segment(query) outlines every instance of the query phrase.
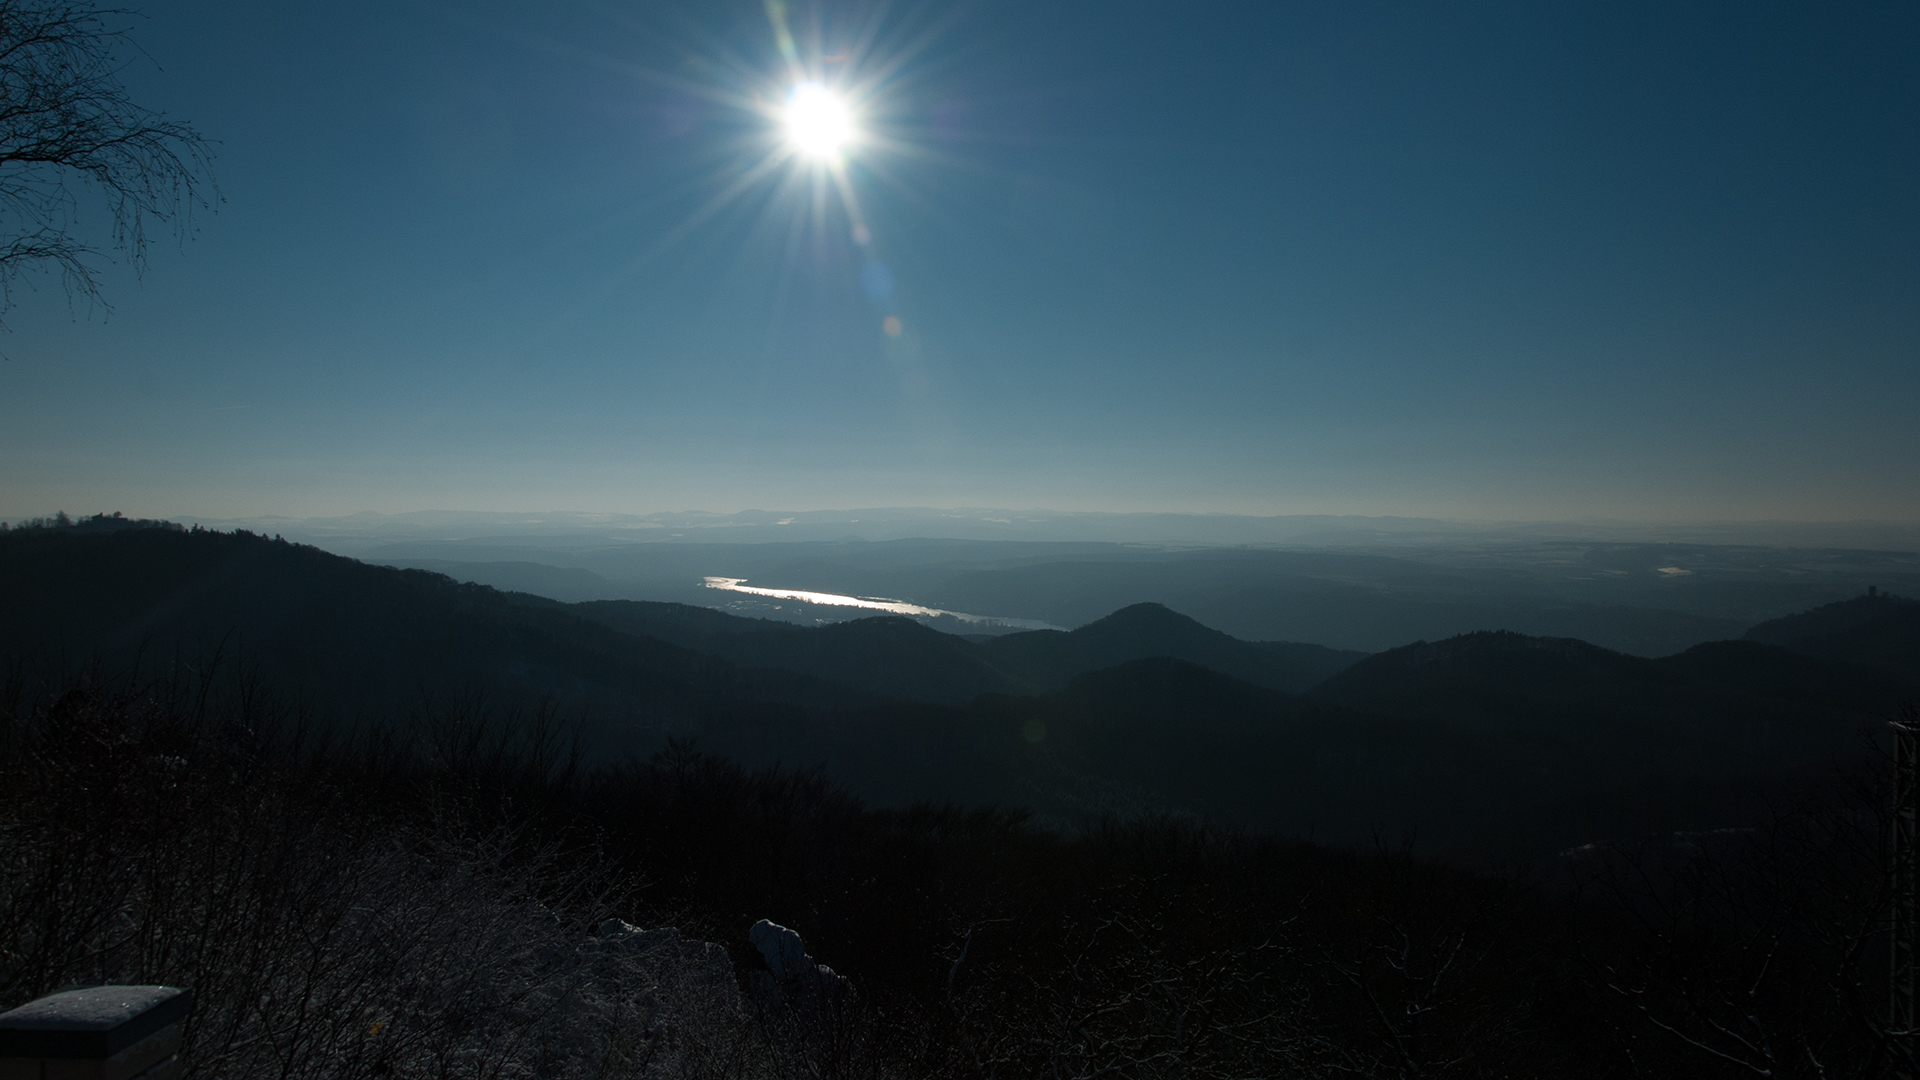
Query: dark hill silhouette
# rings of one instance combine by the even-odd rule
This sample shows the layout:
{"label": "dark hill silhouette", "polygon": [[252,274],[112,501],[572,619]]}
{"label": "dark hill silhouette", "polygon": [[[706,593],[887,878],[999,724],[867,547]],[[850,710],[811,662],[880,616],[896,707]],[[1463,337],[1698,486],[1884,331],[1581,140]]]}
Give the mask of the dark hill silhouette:
{"label": "dark hill silhouette", "polygon": [[1756,625],[1745,634],[1746,639],[1781,646],[1798,653],[1865,664],[1903,675],[1912,681],[1920,681],[1920,601],[1881,593],[1872,593]]}
{"label": "dark hill silhouette", "polygon": [[881,616],[816,627],[741,617],[689,605],[636,601],[601,601],[573,605],[573,610],[621,631],[648,635],[728,659],[737,664],[802,672],[869,692],[961,706],[983,693],[1035,693],[1062,688],[1079,674],[1149,657],[1174,657],[1230,674],[1260,686],[1297,693],[1365,655],[1303,644],[1240,641],[1157,604],[1137,604],[1074,631],[1037,631],[974,639],[943,633],[901,616]]}
{"label": "dark hill silhouette", "polygon": [[[267,688],[405,722],[425,695],[484,693],[523,704],[544,696],[596,718],[600,745],[616,753],[652,751],[667,733],[697,736],[706,748],[752,763],[821,764],[860,795],[891,805],[931,799],[1030,806],[1066,821],[1107,811],[1184,811],[1342,843],[1413,833],[1425,850],[1475,857],[1524,857],[1603,838],[1755,821],[1754,793],[1807,778],[1866,749],[1859,737],[1913,689],[1896,674],[1750,641],[1716,642],[1654,661],[1570,640],[1491,632],[1405,646],[1356,662],[1303,696],[1253,684],[1234,667],[1278,683],[1284,655],[1216,633],[1157,605],[1129,608],[1074,632],[1016,636],[976,644],[891,617],[802,629],[672,605],[572,605],[455,582],[438,574],[374,566],[254,535],[131,529],[88,533],[54,528],[0,534],[0,659],[28,664],[99,659],[111,669],[205,659],[217,649],[255,666]],[[992,690],[1000,678],[1021,686],[1046,678],[1057,688],[1033,695]],[[908,695],[971,700],[964,708],[902,699]]]}
{"label": "dark hill silhouette", "polygon": [[1365,654],[1304,644],[1271,642],[1251,643],[1229,636],[1154,602],[1129,606],[1072,631],[1035,631],[1006,635],[981,643],[980,648],[1038,689],[1057,689],[1077,675],[1145,658],[1170,657],[1203,666],[1270,689],[1300,693],[1361,658]]}
{"label": "dark hill silhouette", "polygon": [[1579,770],[1678,775],[1693,769],[1723,774],[1790,770],[1796,763],[1835,760],[1861,751],[1860,733],[1874,730],[1914,693],[1911,683],[1874,669],[1801,655],[1758,642],[1715,642],[1658,660],[1631,656],[1570,639],[1533,638],[1508,632],[1484,632],[1432,643],[1419,642],[1370,657],[1313,690],[1316,698],[1378,713],[1460,725],[1520,744],[1560,748],[1586,762]]}
{"label": "dark hill silhouette", "polygon": [[1504,631],[1467,634],[1436,642],[1417,642],[1370,656],[1314,688],[1314,697],[1398,715],[1500,725],[1535,716],[1549,706],[1560,717],[1570,708],[1587,717],[1611,712],[1624,688],[1644,688],[1656,692],[1671,681],[1652,662],[1573,639],[1533,637]]}
{"label": "dark hill silhouette", "polygon": [[614,628],[651,635],[724,658],[736,664],[800,672],[875,694],[949,704],[963,704],[986,692],[1028,692],[1031,686],[1006,670],[976,644],[899,616],[880,616],[810,628],[771,620],[743,618],[687,605],[606,600],[575,605],[577,612]]}
{"label": "dark hill silhouette", "polygon": [[1083,676],[1055,695],[976,704],[983,719],[997,706],[1004,739],[1038,723],[1051,750],[1028,755],[1062,773],[1154,792],[1175,805],[1339,842],[1361,842],[1370,827],[1411,830],[1435,850],[1487,854],[1553,850],[1598,837],[1720,827],[1756,818],[1758,793],[1785,785],[1828,782],[1832,764],[1860,758],[1912,685],[1880,672],[1748,642],[1713,642],[1658,661],[1630,656],[1572,640],[1485,633],[1404,647],[1363,660],[1302,698],[1251,687],[1214,672],[1166,660],[1142,661]]}
{"label": "dark hill silhouette", "polygon": [[571,608],[585,617],[623,632],[653,637],[687,648],[714,653],[723,639],[744,634],[785,632],[800,633],[808,629],[798,624],[768,619],[743,617],[715,609],[679,603],[644,601],[601,600],[577,603]]}
{"label": "dark hill silhouette", "polygon": [[821,763],[856,789],[886,803],[923,798],[1012,802],[1069,822],[1104,813],[1191,813],[1344,845],[1411,836],[1423,850],[1470,859],[1525,859],[1599,839],[1732,827],[1762,820],[1766,792],[1833,781],[1832,767],[1870,753],[1866,738],[1907,688],[1883,674],[1744,642],[1714,643],[1659,662],[1627,656],[1574,641],[1485,634],[1395,650],[1350,669],[1313,696],[1285,695],[1179,659],[1149,658],[1083,674],[1061,689],[1040,695],[984,695],[963,710],[873,711],[834,719],[832,729],[791,725],[710,731],[715,749]]}
{"label": "dark hill silhouette", "polygon": [[1051,697],[1062,705],[1062,715],[1075,716],[1090,723],[1120,723],[1145,717],[1180,716],[1182,720],[1168,729],[1171,735],[1266,726],[1274,721],[1324,713],[1327,708],[1308,699],[1263,688],[1197,664],[1168,657],[1154,657],[1132,661],[1076,676],[1064,692]]}
{"label": "dark hill silhouette", "polygon": [[905,705],[778,724],[756,719],[709,728],[704,745],[723,753],[823,763],[829,774],[882,804],[929,799],[971,804],[995,802],[1027,807],[1066,825],[1110,814],[1193,814],[1340,843],[1366,844],[1376,827],[1397,835],[1416,832],[1428,848],[1478,856],[1517,849],[1508,822],[1480,810],[1475,791],[1463,798],[1459,783],[1505,767],[1475,736],[1450,727],[1361,714],[1335,705],[1265,689],[1200,666],[1169,658],[1149,658],[1081,675],[1061,690],[1035,696],[984,694],[963,710]]}
{"label": "dark hill silhouette", "polygon": [[1081,675],[1062,691],[1027,699],[982,699],[972,710],[976,721],[997,729],[1023,768],[1038,779],[1029,786],[1054,791],[1070,810],[1167,810],[1200,814],[1337,843],[1365,844],[1377,828],[1395,836],[1416,834],[1428,848],[1487,853],[1510,842],[1511,824],[1477,806],[1486,783],[1473,778],[1507,771],[1499,747],[1451,725],[1407,722],[1266,689],[1184,661],[1155,657]]}
{"label": "dark hill silhouette", "polygon": [[523,560],[480,562],[428,559],[397,560],[367,560],[378,565],[390,565],[405,569],[419,569],[447,575],[457,581],[487,585],[505,592],[524,593],[564,602],[603,598],[626,591],[627,587],[584,569],[561,567]]}
{"label": "dark hill silhouette", "polygon": [[306,696],[330,710],[403,713],[433,696],[486,694],[502,705],[531,703],[543,697],[595,711],[607,725],[657,725],[722,704],[845,701],[855,694],[785,672],[743,671],[724,661],[650,638],[619,633],[545,599],[505,594],[422,571],[371,566],[306,547],[250,534],[148,529],[88,534],[59,530],[15,532],[0,539],[0,651],[33,664],[104,664],[110,673],[127,672],[138,662],[151,671],[176,659],[202,664],[216,655],[256,670],[272,687]]}

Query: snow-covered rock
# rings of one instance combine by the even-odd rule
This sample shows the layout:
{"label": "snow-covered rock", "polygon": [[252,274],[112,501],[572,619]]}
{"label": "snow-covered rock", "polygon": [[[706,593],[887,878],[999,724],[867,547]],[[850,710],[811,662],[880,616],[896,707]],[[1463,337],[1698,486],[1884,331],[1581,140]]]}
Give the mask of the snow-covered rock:
{"label": "snow-covered rock", "polygon": [[754,971],[752,979],[755,996],[768,1005],[785,1003],[804,1008],[841,1003],[852,994],[851,982],[827,966],[816,962],[806,951],[803,940],[797,932],[763,918],[750,928],[749,938],[766,962],[766,971]]}
{"label": "snow-covered rock", "polygon": [[617,919],[609,919],[567,955],[555,958],[551,995],[530,1003],[541,1015],[531,1027],[542,1033],[537,1073],[544,1076],[623,1075],[641,1077],[680,1076],[700,1060],[746,1038],[750,1024],[729,957],[722,946],[685,936],[673,928],[642,929]]}

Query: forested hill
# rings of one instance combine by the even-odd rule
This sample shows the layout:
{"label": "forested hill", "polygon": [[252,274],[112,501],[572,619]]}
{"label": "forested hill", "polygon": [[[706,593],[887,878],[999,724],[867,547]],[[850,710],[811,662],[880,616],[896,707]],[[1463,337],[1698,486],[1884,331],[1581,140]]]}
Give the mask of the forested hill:
{"label": "forested hill", "polygon": [[836,703],[857,695],[807,677],[781,672],[753,672],[658,640],[619,633],[551,602],[454,582],[442,575],[372,566],[307,547],[248,533],[146,529],[87,534],[51,528],[0,535],[0,650],[30,670],[55,672],[96,665],[109,678],[159,674],[175,662],[201,666],[214,662],[337,714],[402,714],[433,698],[489,696],[497,707],[530,706],[544,698],[592,709],[605,724],[647,722],[728,704],[779,702]]}
{"label": "forested hill", "polygon": [[259,535],[154,529],[78,530],[47,528],[0,534],[0,648],[16,673],[61,675],[92,663],[109,677],[212,661],[333,714],[405,721],[430,701],[487,701],[495,710],[545,703],[586,722],[600,754],[645,756],[678,735],[747,764],[820,764],[858,795],[892,806],[921,800],[1024,805],[1063,825],[1111,812],[1189,814],[1343,844],[1406,834],[1427,850],[1475,858],[1527,857],[1602,838],[1738,826],[1760,813],[1764,793],[1820,781],[1833,765],[1871,753],[1869,738],[1915,689],[1903,669],[1869,663],[1895,649],[1902,622],[1868,618],[1813,636],[1828,651],[1756,641],[1716,642],[1653,661],[1574,641],[1487,631],[1362,657],[1315,647],[1237,641],[1156,604],[1135,605],[1079,629],[971,641],[890,616],[810,629],[671,604],[612,602],[572,605],[455,582],[441,575],[371,566]]}
{"label": "forested hill", "polygon": [[1659,660],[1630,656],[1571,639],[1532,638],[1505,632],[1484,632],[1433,643],[1421,642],[1372,656],[1314,689],[1314,697],[1355,708],[1418,719],[1456,723],[1506,738],[1590,742],[1592,753],[1618,748],[1654,759],[1683,752],[1687,744],[1735,746],[1742,755],[1820,756],[1822,742],[1845,730],[1847,716],[1862,722],[1892,711],[1912,687],[1897,675],[1862,665],[1807,656],[1755,641],[1713,642]]}
{"label": "forested hill", "polygon": [[1806,612],[1761,623],[1747,632],[1746,639],[1778,645],[1805,655],[1855,661],[1902,674],[1911,679],[1920,680],[1920,601],[1877,592],[1822,606]]}

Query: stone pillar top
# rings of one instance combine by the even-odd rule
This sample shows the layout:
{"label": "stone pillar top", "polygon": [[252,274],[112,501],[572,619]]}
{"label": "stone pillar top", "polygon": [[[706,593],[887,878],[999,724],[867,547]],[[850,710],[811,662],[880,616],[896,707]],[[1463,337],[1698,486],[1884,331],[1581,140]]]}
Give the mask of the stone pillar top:
{"label": "stone pillar top", "polygon": [[76,989],[48,995],[0,1015],[0,1058],[73,1058],[104,1059],[114,1055],[167,1026],[184,1020],[191,1006],[191,990],[155,985],[120,985]]}

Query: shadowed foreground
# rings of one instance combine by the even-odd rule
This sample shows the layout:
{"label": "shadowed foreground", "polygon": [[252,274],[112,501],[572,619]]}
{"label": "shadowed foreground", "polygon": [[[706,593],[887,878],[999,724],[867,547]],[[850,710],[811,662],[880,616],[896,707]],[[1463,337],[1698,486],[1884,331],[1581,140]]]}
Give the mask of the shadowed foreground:
{"label": "shadowed foreground", "polygon": [[[1384,851],[1360,857],[1159,821],[1111,822],[1069,837],[1034,829],[1009,810],[867,810],[816,775],[746,771],[679,746],[647,763],[581,771],[549,717],[442,712],[320,746],[255,689],[214,679],[133,688],[80,685],[42,696],[12,685],[0,738],[0,956],[0,1008],[70,985],[106,981],[191,985],[197,994],[187,1058],[199,1075],[376,1076],[1555,1076],[1878,1075],[1908,1050],[1880,1025],[1884,908],[1875,789],[1829,805],[1781,808],[1768,829],[1576,854],[1534,884],[1469,874]],[[770,977],[746,930],[761,917],[794,927],[853,988],[834,999],[763,992]],[[609,919],[679,930],[632,932]]]}

